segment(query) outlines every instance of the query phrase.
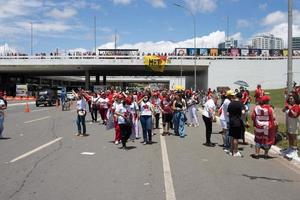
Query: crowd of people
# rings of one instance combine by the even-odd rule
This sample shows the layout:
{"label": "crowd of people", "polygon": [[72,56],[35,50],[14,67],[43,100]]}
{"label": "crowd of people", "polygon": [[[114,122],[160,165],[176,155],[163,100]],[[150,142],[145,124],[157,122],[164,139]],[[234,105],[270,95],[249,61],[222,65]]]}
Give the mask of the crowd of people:
{"label": "crowd of people", "polygon": [[[98,114],[100,114],[100,123],[106,126],[106,130],[114,129],[114,143],[117,145],[122,144],[122,149],[127,150],[127,142],[142,139],[143,145],[152,144],[154,132],[153,129],[159,129],[162,122],[162,136],[175,135],[183,138],[187,137],[186,126],[197,128],[199,125],[200,112],[202,114],[202,118],[205,125],[205,133],[206,139],[203,145],[214,148],[217,144],[211,141],[213,123],[219,121],[221,128],[222,143],[221,145],[226,153],[235,157],[243,157],[242,153],[238,151],[239,140],[242,140],[242,144],[247,145],[245,134],[246,130],[250,125],[250,118],[252,119],[255,148],[255,152],[251,156],[257,160],[261,157],[268,158],[270,147],[276,143],[276,135],[278,128],[278,124],[274,109],[270,104],[271,98],[264,91],[260,85],[258,85],[254,93],[254,99],[253,103],[250,93],[246,88],[242,87],[234,91],[229,89],[223,90],[218,94],[215,90],[208,89],[208,91],[176,90],[150,90],[150,88],[146,88],[142,91],[122,91],[110,90],[98,92],[89,92],[81,89],[77,92],[73,92],[77,99],[76,105],[77,113],[77,117],[76,121],[77,127],[77,136],[88,136],[86,128],[86,116],[89,112],[93,123],[98,123]],[[293,91],[286,94],[286,100],[284,108],[282,110],[286,116],[286,130],[289,146],[287,149],[282,150],[282,155],[289,159],[298,158],[297,138],[299,129],[300,103],[299,96],[300,92],[300,88],[295,85]],[[8,107],[2,93],[0,95],[0,137],[2,137],[4,118],[4,110]],[[260,155],[260,149],[264,149],[264,154]]]}

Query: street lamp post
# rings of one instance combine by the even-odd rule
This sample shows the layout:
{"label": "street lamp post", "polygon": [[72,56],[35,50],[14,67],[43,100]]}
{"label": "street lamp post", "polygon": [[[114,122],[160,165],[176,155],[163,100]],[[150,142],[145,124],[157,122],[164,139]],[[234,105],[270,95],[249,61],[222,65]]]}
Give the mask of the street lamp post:
{"label": "street lamp post", "polygon": [[193,25],[194,39],[194,89],[196,92],[197,82],[197,77],[196,60],[197,53],[196,48],[196,20],[195,16],[192,11],[188,9],[185,6],[175,3],[173,5],[180,8],[184,9],[188,11],[192,17],[193,21]]}
{"label": "street lamp post", "polygon": [[31,56],[33,56],[33,24],[34,23],[30,22],[31,28],[31,48],[30,53],[31,51]]}

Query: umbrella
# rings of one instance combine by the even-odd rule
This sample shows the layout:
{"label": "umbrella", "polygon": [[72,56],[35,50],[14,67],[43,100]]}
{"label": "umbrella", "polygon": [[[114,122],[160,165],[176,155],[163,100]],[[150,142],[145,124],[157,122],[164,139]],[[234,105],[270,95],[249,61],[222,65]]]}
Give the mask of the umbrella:
{"label": "umbrella", "polygon": [[244,87],[249,87],[249,84],[246,82],[242,80],[237,80],[239,81],[235,81],[234,84]]}

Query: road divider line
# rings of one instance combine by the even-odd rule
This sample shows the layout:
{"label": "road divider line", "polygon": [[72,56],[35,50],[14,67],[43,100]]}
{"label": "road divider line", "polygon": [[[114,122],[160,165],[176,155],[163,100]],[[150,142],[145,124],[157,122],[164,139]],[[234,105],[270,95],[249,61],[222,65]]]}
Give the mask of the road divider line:
{"label": "road divider line", "polygon": [[13,163],[19,160],[29,156],[43,149],[44,148],[45,148],[63,139],[61,138],[63,137],[60,137],[43,145],[24,154],[10,161],[9,163]]}
{"label": "road divider line", "polygon": [[164,176],[165,188],[166,200],[176,200],[176,199],[173,182],[172,177],[169,160],[168,156],[166,143],[165,138],[162,134],[160,134],[161,146],[162,154],[163,168]]}
{"label": "road divider line", "polygon": [[47,117],[39,118],[37,119],[24,122],[24,124],[30,123],[43,120],[46,119],[51,118],[51,116],[45,116]]}
{"label": "road divider line", "polygon": [[44,109],[33,110],[30,112],[35,112],[46,111],[50,110],[50,108],[48,108]]}

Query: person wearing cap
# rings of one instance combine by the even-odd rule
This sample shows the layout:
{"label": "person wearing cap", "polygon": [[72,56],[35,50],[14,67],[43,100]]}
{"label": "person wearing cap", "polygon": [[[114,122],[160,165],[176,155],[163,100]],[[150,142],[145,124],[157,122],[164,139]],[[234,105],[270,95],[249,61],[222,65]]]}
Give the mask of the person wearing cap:
{"label": "person wearing cap", "polygon": [[7,107],[7,101],[4,99],[2,91],[1,90],[0,97],[0,139],[3,138],[3,134],[2,136],[4,129],[4,111]]}
{"label": "person wearing cap", "polygon": [[289,159],[293,159],[298,158],[297,138],[299,126],[300,120],[299,122],[300,110],[300,104],[299,106],[300,101],[298,96],[294,93],[290,93],[288,96],[286,104],[282,111],[286,113],[286,118],[287,132],[289,144],[289,146],[286,150],[282,151],[282,155]]}
{"label": "person wearing cap", "polygon": [[230,145],[230,140],[228,134],[228,130],[229,116],[227,110],[229,105],[231,101],[234,97],[234,93],[232,90],[228,90],[226,93],[226,96],[224,101],[220,109],[221,114],[220,115],[220,121],[222,129],[223,149],[224,148],[225,151],[229,151]]}
{"label": "person wearing cap", "polygon": [[241,139],[243,134],[245,130],[244,124],[242,120],[242,116],[245,112],[245,110],[244,105],[240,102],[241,94],[242,93],[237,93],[228,106],[227,110],[229,117],[229,124],[228,131],[229,129],[229,134],[228,134],[231,140],[231,150],[230,155],[234,156],[235,157],[242,157],[242,155],[238,150],[238,140]]}
{"label": "person wearing cap", "polygon": [[[114,96],[114,101],[111,108],[111,112],[114,113],[115,113],[116,110],[120,108],[118,107],[123,107],[122,103],[123,99],[123,95],[119,94],[116,93]],[[114,114],[115,133],[115,136],[114,140],[116,145],[118,145],[120,143],[121,139],[121,134],[120,127],[118,121],[118,117]]]}
{"label": "person wearing cap", "polygon": [[148,91],[144,96],[138,103],[140,107],[140,121],[142,126],[143,132],[143,143],[144,145],[148,144],[152,144],[152,121],[153,107],[151,102],[149,101],[150,97]]}
{"label": "person wearing cap", "polygon": [[271,100],[269,96],[263,95],[265,96],[262,96],[258,105],[256,105],[251,115],[251,117],[253,121],[254,132],[255,138],[254,137],[255,145],[255,154],[251,154],[253,158],[258,159],[259,157],[260,149],[263,148],[265,152],[263,157],[268,158],[268,154],[269,150],[271,147],[275,142],[275,138],[277,122],[275,121],[275,117],[273,108],[269,105],[269,101]]}

